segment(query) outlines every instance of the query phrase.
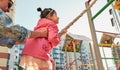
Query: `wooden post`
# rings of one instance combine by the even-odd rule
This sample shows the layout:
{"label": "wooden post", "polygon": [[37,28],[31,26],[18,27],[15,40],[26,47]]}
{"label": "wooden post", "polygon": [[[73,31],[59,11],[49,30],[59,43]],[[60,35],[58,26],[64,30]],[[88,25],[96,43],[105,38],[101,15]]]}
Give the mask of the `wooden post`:
{"label": "wooden post", "polygon": [[[103,64],[101,58],[100,51],[98,45],[96,34],[94,24],[91,18],[91,12],[89,8],[89,11],[87,11],[88,20],[89,24],[92,37],[94,50],[96,58],[96,62],[98,67],[98,70],[105,70],[103,68]],[[89,6],[87,1],[85,4],[87,9],[88,5]]]}

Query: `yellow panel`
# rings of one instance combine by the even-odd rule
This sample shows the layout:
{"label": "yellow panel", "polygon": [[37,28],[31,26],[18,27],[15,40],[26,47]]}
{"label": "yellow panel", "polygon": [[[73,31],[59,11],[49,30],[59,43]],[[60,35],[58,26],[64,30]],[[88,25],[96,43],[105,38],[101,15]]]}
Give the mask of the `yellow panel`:
{"label": "yellow panel", "polygon": [[100,47],[120,47],[120,45],[114,44],[99,44]]}
{"label": "yellow panel", "polygon": [[120,0],[116,0],[114,5],[114,9],[119,10],[120,12]]}

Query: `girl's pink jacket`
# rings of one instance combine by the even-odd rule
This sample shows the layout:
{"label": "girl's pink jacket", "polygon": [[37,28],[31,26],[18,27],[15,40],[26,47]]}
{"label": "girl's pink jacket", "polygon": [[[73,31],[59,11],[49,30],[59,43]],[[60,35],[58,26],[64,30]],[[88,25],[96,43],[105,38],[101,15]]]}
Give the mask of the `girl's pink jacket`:
{"label": "girl's pink jacket", "polygon": [[42,37],[34,38],[28,38],[26,41],[25,46],[23,50],[22,54],[27,55],[28,55],[39,58],[46,60],[51,60],[50,55],[49,57],[51,49],[56,46],[58,45],[56,44],[58,44],[60,40],[58,36],[58,28],[56,24],[52,21],[48,19],[44,18],[43,18],[39,20],[37,25],[34,29],[34,31],[38,31],[42,28],[46,28],[47,26],[48,30],[49,34],[48,32],[48,38],[40,38]]}

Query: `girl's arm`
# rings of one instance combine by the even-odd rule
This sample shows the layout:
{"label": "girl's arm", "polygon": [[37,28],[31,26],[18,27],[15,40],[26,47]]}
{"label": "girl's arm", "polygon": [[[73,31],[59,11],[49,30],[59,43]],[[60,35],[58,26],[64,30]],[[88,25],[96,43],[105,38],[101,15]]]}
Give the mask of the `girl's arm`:
{"label": "girl's arm", "polygon": [[60,41],[60,37],[58,35],[58,31],[55,31],[59,29],[52,27],[54,26],[50,26],[48,29],[48,33],[49,31],[48,36],[48,40],[51,44],[53,47],[58,45],[58,44]]}

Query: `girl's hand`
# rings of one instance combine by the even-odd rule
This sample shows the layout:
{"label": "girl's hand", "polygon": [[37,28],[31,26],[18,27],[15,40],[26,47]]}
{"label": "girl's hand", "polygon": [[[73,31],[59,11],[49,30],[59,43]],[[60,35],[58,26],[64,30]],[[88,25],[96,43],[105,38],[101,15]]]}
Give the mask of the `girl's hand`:
{"label": "girl's hand", "polygon": [[60,37],[68,32],[67,31],[65,28],[64,30],[60,31],[58,35],[60,36],[58,37]]}

